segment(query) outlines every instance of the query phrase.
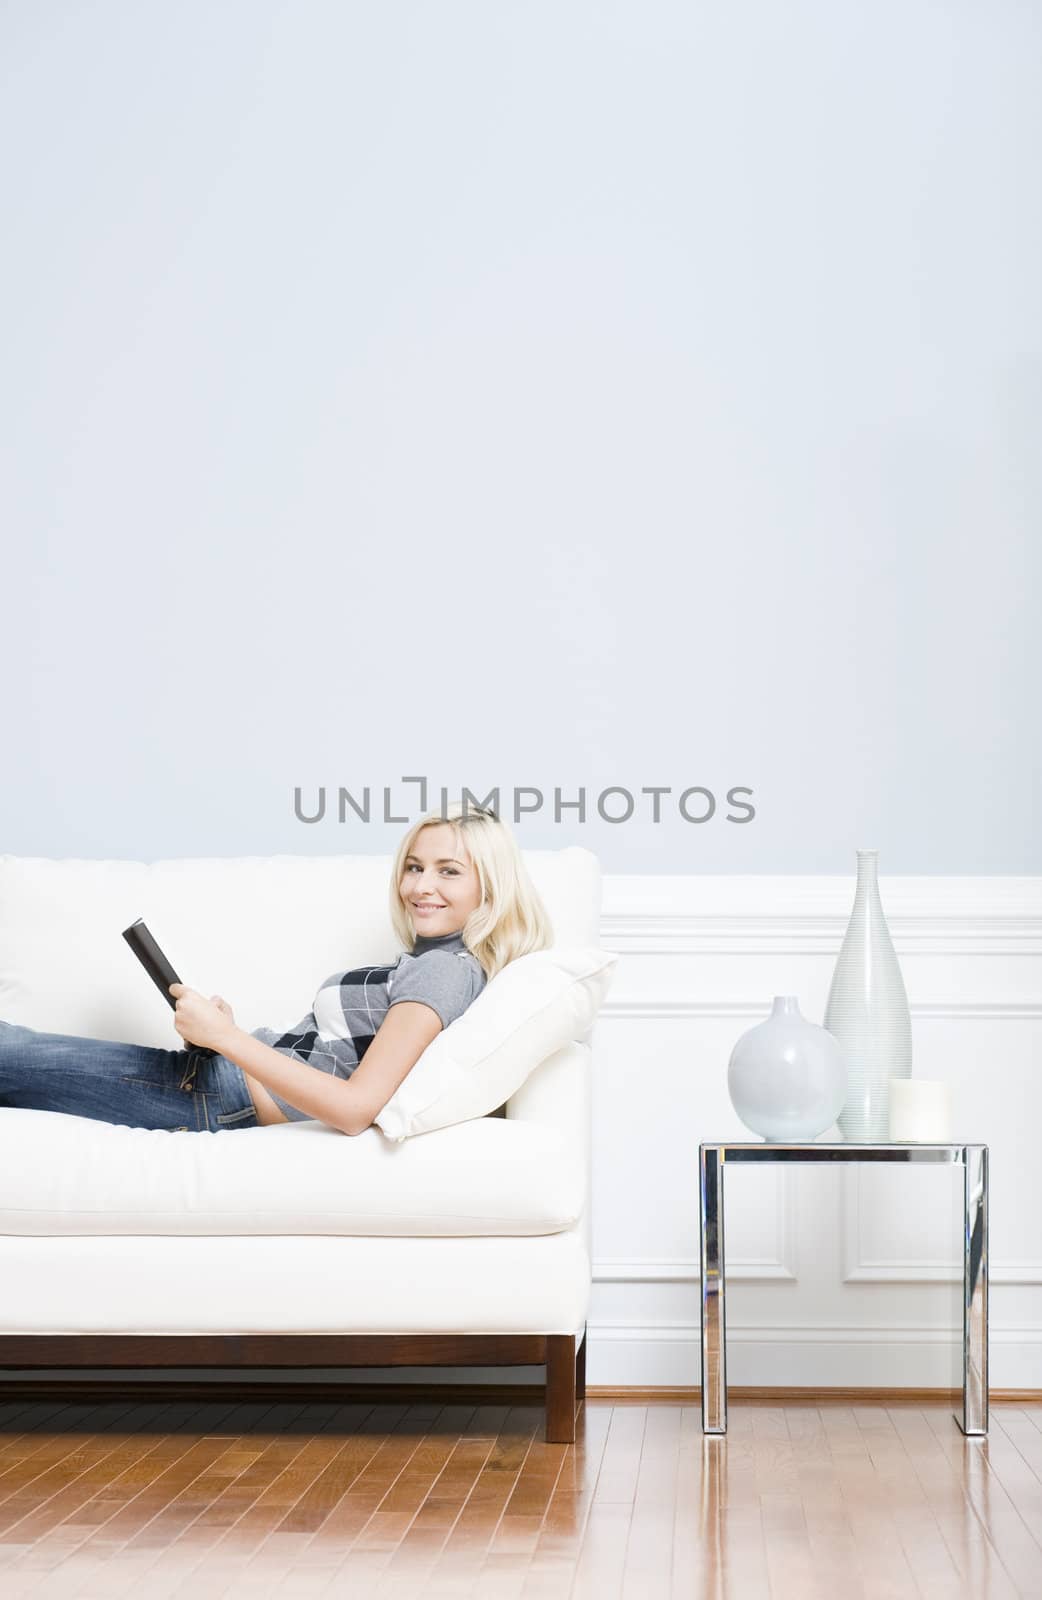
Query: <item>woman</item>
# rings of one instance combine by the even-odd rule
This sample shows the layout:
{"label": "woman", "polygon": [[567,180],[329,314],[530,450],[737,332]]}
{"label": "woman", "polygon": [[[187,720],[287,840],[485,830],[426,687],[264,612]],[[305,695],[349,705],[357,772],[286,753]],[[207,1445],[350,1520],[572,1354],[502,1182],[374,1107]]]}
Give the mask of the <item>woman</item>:
{"label": "woman", "polygon": [[[262,1027],[248,1034],[236,1026],[232,1009],[220,996],[206,998],[184,984],[170,986],[176,1001],[174,1026],[186,1043],[187,1051],[47,1034],[0,1021],[0,1105],[53,1110],[131,1126],[196,1131],[218,1131],[315,1118],[342,1132],[354,1135],[369,1127],[437,1033],[464,1011],[491,977],[514,958],[552,943],[551,925],[508,828],[489,811],[454,806],[446,816],[434,812],[410,828],[396,852],[390,890],[392,924],[406,951],[396,962],[333,974],[321,985],[310,1014],[286,1034]],[[208,1057],[192,1046],[216,1051]]]}

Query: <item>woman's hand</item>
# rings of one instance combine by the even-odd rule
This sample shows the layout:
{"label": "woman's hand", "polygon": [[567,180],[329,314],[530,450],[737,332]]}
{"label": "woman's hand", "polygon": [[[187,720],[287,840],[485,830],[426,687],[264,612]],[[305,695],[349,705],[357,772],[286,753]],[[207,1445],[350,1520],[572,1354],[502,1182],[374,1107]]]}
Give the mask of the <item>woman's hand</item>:
{"label": "woman's hand", "polygon": [[221,1051],[221,1040],[226,1038],[235,1024],[231,1006],[218,995],[208,999],[184,984],[172,984],[169,991],[176,999],[174,1026],[179,1035],[188,1043]]}

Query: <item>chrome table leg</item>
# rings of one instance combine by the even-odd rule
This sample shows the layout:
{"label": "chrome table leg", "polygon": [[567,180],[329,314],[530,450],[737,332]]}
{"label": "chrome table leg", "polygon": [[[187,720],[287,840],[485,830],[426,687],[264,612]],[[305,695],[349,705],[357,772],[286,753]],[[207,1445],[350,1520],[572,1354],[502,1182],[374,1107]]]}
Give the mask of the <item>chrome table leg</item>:
{"label": "chrome table leg", "polygon": [[726,1374],[724,1211],[724,1162],[722,1149],[702,1147],[700,1151],[700,1204],[701,1226],[700,1253],[701,1279],[701,1364],[702,1425],[704,1433],[723,1435],[727,1428]]}
{"label": "chrome table leg", "polygon": [[963,1303],[963,1417],[955,1416],[965,1434],[971,1436],[987,1434],[988,1425],[988,1147],[966,1145],[964,1154]]}

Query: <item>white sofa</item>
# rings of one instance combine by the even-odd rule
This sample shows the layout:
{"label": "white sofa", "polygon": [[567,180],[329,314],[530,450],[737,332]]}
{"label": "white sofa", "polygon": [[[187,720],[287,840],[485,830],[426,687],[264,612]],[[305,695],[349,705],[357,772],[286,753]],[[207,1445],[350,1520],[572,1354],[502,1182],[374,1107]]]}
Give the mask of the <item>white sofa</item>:
{"label": "white sofa", "polygon": [[[145,1131],[42,1112],[0,1108],[0,1364],[7,1378],[70,1368],[378,1368],[409,1377],[430,1366],[546,1366],[547,1439],[573,1440],[576,1399],[582,1396],[590,1280],[589,1190],[591,1037],[589,1032],[542,1062],[500,1113],[393,1143],[374,1127],[352,1139],[312,1122],[214,1135]],[[365,856],[216,859],[140,862],[0,857],[0,1018],[48,1031],[179,1047],[170,1013],[119,935],[134,918],[144,916],[187,984],[230,999],[241,1027],[290,1026],[305,1013],[322,978],[357,961],[393,959],[397,949],[385,905],[390,858]],[[597,944],[600,870],[590,851],[572,848],[524,854],[561,944]]]}

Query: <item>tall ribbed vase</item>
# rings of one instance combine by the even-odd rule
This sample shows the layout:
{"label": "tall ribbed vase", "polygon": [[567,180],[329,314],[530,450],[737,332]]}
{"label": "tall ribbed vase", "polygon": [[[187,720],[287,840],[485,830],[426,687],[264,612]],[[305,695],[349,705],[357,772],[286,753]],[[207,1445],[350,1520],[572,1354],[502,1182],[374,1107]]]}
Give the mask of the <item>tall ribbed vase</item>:
{"label": "tall ribbed vase", "polygon": [[889,1079],[910,1077],[912,1059],[910,1015],[903,978],[882,909],[877,876],[878,851],[857,851],[857,883],[853,909],[834,972],[823,1025],[839,1041],[847,1069],[847,1099],[837,1122],[845,1140],[855,1142],[886,1142],[889,1138]]}

